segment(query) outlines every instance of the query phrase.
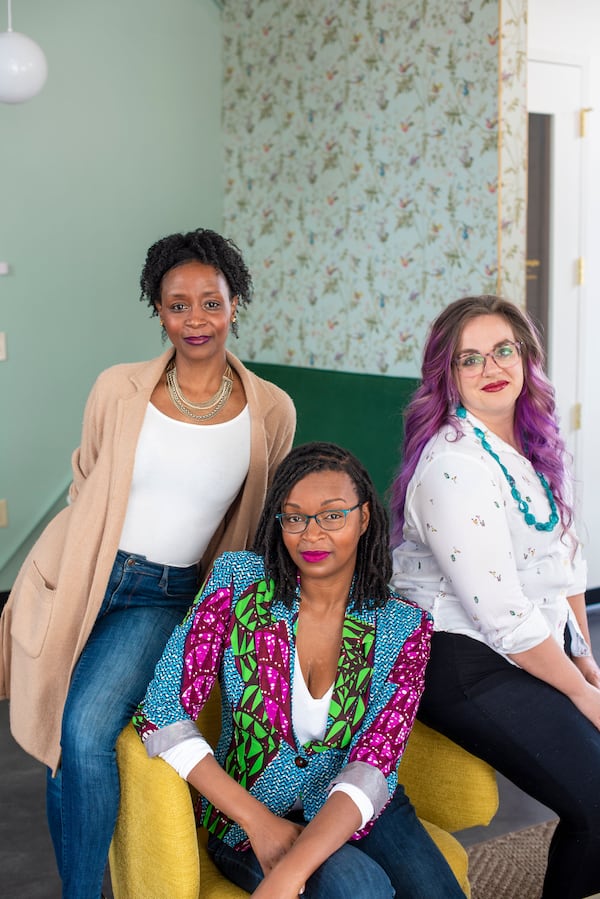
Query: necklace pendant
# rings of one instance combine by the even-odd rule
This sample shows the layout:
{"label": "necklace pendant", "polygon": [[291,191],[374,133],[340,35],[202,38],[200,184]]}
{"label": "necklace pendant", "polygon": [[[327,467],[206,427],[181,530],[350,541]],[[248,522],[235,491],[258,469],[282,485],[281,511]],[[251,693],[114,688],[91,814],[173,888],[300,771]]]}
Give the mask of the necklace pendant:
{"label": "necklace pendant", "polygon": [[[511,494],[527,525],[533,527],[537,530],[551,532],[559,522],[556,503],[548,482],[542,473],[535,472],[544,489],[550,508],[550,515],[547,522],[539,522],[529,510],[529,504],[523,498],[516,485],[515,479],[510,473],[490,444],[485,434],[479,427],[472,425],[475,436],[479,439],[483,449],[496,461],[503,473],[511,489]],[[456,415],[462,419],[466,419],[467,415],[466,409],[461,404],[456,410]]]}
{"label": "necklace pendant", "polygon": [[[178,382],[175,362],[174,358],[169,364],[166,370],[166,385],[169,396],[173,404],[181,413],[194,420],[200,422],[213,419],[223,407],[231,395],[233,384],[233,373],[228,363],[222,377],[220,389],[209,400],[199,403],[193,403],[184,396]],[[197,413],[201,410],[209,410],[202,414]]]}

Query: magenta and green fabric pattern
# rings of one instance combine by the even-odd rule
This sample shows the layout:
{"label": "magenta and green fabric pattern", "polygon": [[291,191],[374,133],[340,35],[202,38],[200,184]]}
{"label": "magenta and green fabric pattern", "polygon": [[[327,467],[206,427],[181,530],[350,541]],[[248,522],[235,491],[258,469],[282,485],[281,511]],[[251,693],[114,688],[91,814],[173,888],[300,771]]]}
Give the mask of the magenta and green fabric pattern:
{"label": "magenta and green fabric pattern", "polygon": [[[376,770],[388,800],[397,785],[397,768],[414,719],[422,691],[432,627],[430,617],[415,605],[392,595],[384,608],[348,611],[343,628],[339,661],[324,739],[301,745],[296,739],[292,722],[292,691],[298,602],[290,609],[273,596],[273,583],[266,580],[262,558],[251,553],[228,553],[219,558],[191,613],[172,636],[134,723],[143,739],[151,742],[159,732],[162,747],[172,732],[174,746],[181,738],[176,726],[196,719],[218,676],[224,708],[221,737],[214,755],[228,774],[277,814],[285,815],[301,795],[306,819],[311,820],[326,800],[334,778],[339,782],[347,765],[363,765]],[[203,825],[231,845],[242,847],[248,838],[242,829],[203,799],[197,813]]]}

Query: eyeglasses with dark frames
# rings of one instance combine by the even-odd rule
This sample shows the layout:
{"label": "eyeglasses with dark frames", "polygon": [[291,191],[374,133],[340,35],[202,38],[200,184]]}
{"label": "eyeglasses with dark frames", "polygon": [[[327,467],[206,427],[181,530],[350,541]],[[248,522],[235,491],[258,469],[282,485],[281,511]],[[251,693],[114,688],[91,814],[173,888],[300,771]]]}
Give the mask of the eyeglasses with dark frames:
{"label": "eyeglasses with dark frames", "polygon": [[308,526],[310,520],[314,519],[323,530],[330,531],[340,530],[345,526],[347,515],[358,508],[363,504],[359,502],[351,508],[345,509],[335,509],[327,510],[311,515],[293,512],[289,513],[277,513],[275,516],[284,531],[288,533],[299,534],[305,531]]}

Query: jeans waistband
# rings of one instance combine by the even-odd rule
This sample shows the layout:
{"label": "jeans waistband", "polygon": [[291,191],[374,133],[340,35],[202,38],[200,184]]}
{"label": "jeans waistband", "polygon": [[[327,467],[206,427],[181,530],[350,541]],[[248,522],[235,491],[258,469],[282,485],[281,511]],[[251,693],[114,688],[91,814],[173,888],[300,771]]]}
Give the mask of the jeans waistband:
{"label": "jeans waistband", "polygon": [[199,572],[199,567],[198,563],[185,567],[165,565],[161,563],[156,563],[149,560],[144,556],[128,552],[118,549],[115,562],[126,567],[130,567],[141,573],[155,576],[159,578],[167,576],[172,580],[178,576],[184,578],[197,577]]}

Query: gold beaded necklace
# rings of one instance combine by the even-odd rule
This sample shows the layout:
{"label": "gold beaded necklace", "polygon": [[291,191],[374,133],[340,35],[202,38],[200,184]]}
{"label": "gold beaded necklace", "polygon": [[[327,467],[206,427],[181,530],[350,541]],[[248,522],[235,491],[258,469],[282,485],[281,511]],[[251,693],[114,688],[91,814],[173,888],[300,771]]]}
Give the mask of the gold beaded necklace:
{"label": "gold beaded necklace", "polygon": [[[230,397],[233,385],[233,373],[231,367],[227,364],[218,391],[206,401],[198,403],[191,402],[184,396],[178,382],[175,362],[173,358],[167,367],[166,372],[166,386],[171,400],[176,408],[186,416],[197,421],[206,421],[216,416]],[[210,410],[201,415],[191,410],[205,410]]]}

